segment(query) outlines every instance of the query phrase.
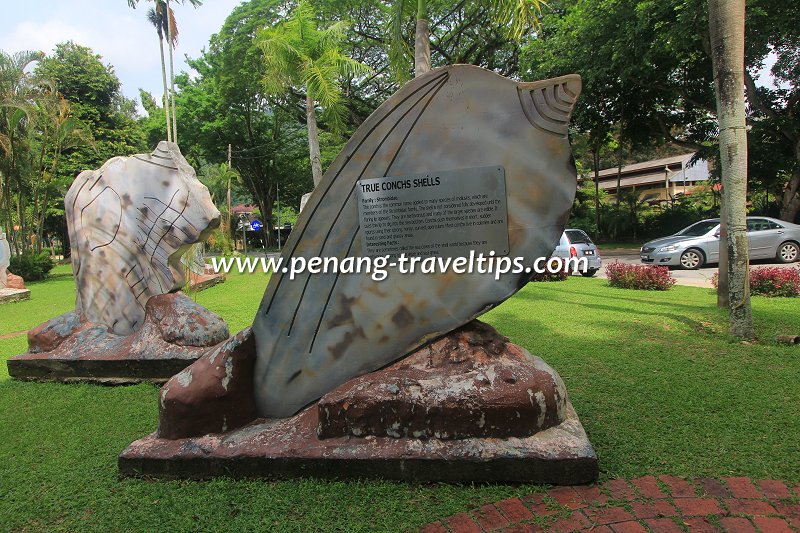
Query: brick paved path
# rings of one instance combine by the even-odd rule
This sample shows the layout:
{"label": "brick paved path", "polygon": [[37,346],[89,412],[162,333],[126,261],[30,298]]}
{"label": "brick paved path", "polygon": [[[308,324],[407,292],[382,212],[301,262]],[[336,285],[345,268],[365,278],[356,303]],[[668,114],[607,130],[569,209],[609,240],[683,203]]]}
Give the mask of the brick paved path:
{"label": "brick paved path", "polygon": [[673,532],[693,531],[702,532],[800,532],[800,485],[791,488],[781,481],[731,477],[718,479],[702,478],[689,481],[666,475],[657,478],[650,476],[629,480],[617,479],[599,485],[575,487],[557,487],[545,492],[505,500],[447,518],[423,527],[424,533],[476,533],[498,531],[518,533],[538,531],[568,532],[573,531],[590,531],[594,533]]}

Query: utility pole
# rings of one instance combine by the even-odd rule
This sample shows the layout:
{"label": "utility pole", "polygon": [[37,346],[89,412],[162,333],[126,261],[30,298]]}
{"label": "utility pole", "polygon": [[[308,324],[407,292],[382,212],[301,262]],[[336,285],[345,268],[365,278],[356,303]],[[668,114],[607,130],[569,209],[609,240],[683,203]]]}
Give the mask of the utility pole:
{"label": "utility pole", "polygon": [[230,238],[231,226],[231,181],[232,151],[232,147],[230,143],[228,145],[228,153],[227,166],[228,170],[227,177],[227,223],[226,232]]}
{"label": "utility pole", "polygon": [[248,223],[247,214],[246,216],[243,212],[240,216],[240,221],[242,225],[243,241],[243,245],[244,255],[247,256],[246,232],[246,226]]}
{"label": "utility pole", "polygon": [[278,244],[279,252],[281,252],[281,221],[280,216],[281,212],[280,210],[279,187],[276,182],[276,193],[277,211],[278,213],[277,218],[278,230],[277,234],[278,238]]}

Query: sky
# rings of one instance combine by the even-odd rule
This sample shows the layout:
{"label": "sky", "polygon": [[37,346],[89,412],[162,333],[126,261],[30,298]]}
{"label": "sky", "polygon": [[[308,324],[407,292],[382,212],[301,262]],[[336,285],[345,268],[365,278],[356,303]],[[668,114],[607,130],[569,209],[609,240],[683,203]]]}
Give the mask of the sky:
{"label": "sky", "polygon": [[[14,0],[0,0],[0,50],[10,53],[26,50],[41,50],[50,55],[56,44],[69,40],[88,47],[101,56],[104,64],[111,64],[122,85],[122,92],[126,97],[138,100],[140,87],[158,97],[163,91],[161,78],[160,57],[157,34],[146,18],[146,13],[152,2],[141,0],[135,10],[128,7],[127,0],[32,0],[25,2]],[[171,1],[180,32],[175,57],[175,73],[190,70],[185,62],[185,55],[195,59],[207,45],[211,35],[219,31],[225,19],[242,0],[207,0],[195,10],[188,1],[185,6]]]}

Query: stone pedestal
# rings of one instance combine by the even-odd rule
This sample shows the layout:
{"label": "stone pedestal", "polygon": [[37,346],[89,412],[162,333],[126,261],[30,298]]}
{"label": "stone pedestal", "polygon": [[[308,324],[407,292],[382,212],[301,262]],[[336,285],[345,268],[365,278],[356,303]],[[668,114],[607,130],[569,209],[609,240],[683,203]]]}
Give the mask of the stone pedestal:
{"label": "stone pedestal", "polygon": [[482,322],[473,321],[388,367],[350,380],[292,417],[277,419],[258,419],[252,393],[253,341],[248,329],[208,353],[163,386],[160,397],[159,431],[130,445],[118,458],[121,475],[175,478],[203,478],[219,476],[279,478],[305,476],[333,478],[377,478],[416,481],[489,481],[571,484],[589,483],[598,477],[597,457],[568,399],[562,380],[553,369]]}
{"label": "stone pedestal", "polygon": [[111,333],[108,327],[90,322],[82,315],[71,311],[38,326],[28,333],[29,352],[8,359],[9,374],[14,379],[35,381],[92,382],[110,384],[134,383],[144,381],[163,382],[182,370],[214,346],[229,338],[228,328],[223,319],[199,305],[181,293],[171,293],[152,297],[146,304],[144,324],[135,333],[125,336]]}
{"label": "stone pedestal", "polygon": [[26,289],[10,288],[0,288],[0,304],[9,303],[30,299],[30,290]]}
{"label": "stone pedestal", "polygon": [[24,279],[20,276],[14,274],[10,272],[7,272],[7,281],[6,288],[13,289],[22,290],[26,290]]}
{"label": "stone pedestal", "polygon": [[194,272],[190,272],[189,277],[189,286],[190,290],[199,292],[206,289],[226,281],[226,276],[222,273],[215,273],[212,267],[206,266],[205,271],[200,274]]}

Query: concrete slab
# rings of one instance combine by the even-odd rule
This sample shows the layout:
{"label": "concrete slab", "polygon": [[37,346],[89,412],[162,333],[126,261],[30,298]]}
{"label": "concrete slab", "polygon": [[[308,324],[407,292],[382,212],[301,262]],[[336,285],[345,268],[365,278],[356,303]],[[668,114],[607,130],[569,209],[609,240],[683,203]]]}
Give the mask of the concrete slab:
{"label": "concrete slab", "polygon": [[560,425],[524,438],[473,438],[449,440],[381,437],[340,437],[321,439],[317,438],[318,410],[315,404],[293,417],[282,419],[260,419],[245,427],[230,432],[176,440],[160,439],[154,433],[133,443],[120,454],[118,461],[120,476],[204,479],[219,476],[274,479],[304,477],[343,479],[375,478],[419,482],[500,482],[543,483],[559,485],[587,484],[597,479],[598,473],[597,457],[571,404],[567,405],[567,418]]}
{"label": "concrete slab", "polygon": [[30,299],[30,290],[28,289],[4,288],[0,288],[0,304],[9,303],[26,300]]}
{"label": "concrete slab", "polygon": [[127,336],[114,334],[106,326],[89,322],[81,315],[71,312],[64,314],[38,326],[28,333],[28,353],[8,358],[7,363],[9,374],[13,379],[31,381],[90,382],[105,384],[119,384],[143,382],[162,383],[185,368],[211,348],[229,338],[229,331],[223,319],[197,304],[181,293],[154,296],[147,304],[144,325],[136,332]]}

